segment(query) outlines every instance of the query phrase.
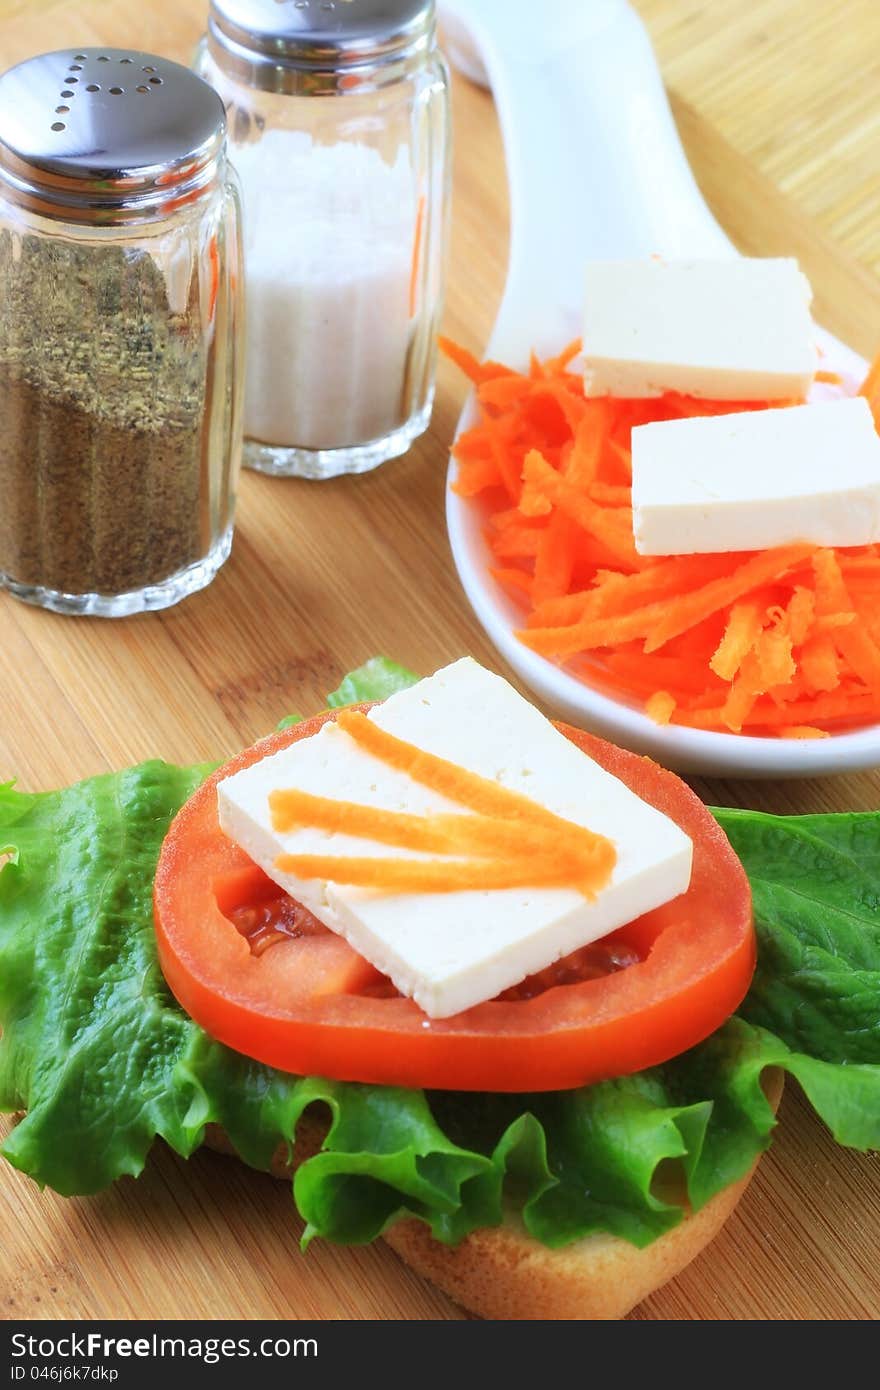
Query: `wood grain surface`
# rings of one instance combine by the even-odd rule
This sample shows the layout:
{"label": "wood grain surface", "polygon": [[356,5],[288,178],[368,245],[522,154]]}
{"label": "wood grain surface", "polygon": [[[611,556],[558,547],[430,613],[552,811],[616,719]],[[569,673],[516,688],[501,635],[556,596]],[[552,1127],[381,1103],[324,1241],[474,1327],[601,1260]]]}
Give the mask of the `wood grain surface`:
{"label": "wood grain surface", "polygon": [[[227,755],[271,727],[285,711],[317,709],[343,672],[380,650],[426,673],[466,652],[498,667],[459,590],[447,549],[442,506],[448,448],[464,394],[461,380],[443,366],[433,427],[407,457],[367,477],[317,485],[244,476],[233,558],[209,591],[167,613],[116,623],[58,618],[0,596],[0,781],[14,775],[25,790],[46,788],[155,755],[184,762]],[[714,209],[745,251],[797,255],[813,280],[821,321],[865,354],[880,346],[880,239],[877,76],[880,6],[868,0],[637,0],[658,45],[689,157]],[[301,1257],[289,1190],[229,1159],[204,1152],[186,1164],[159,1146],[142,1177],[90,1200],[62,1200],[5,1166],[0,1173],[0,1311],[4,1317],[459,1318],[462,1310],[409,1273],[382,1244],[360,1251],[317,1246]],[[792,1083],[785,1093],[778,1136],[738,1212],[709,1252],[632,1315],[649,1319],[876,1319],[880,1313],[880,1159],[836,1150]],[[454,242],[446,330],[478,350],[486,340],[503,283],[506,252],[506,202],[503,160],[491,102],[484,93],[457,82]],[[203,0],[0,0],[0,64],[5,65],[51,45],[129,44],[188,60],[204,20]],[[786,784],[700,783],[710,800],[780,812],[877,808],[880,773]]]}

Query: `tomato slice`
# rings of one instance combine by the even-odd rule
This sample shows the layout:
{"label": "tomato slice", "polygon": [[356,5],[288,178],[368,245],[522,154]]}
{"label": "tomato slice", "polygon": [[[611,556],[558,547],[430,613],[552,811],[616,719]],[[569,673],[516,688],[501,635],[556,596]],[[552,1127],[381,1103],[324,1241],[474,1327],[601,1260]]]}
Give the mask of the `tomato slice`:
{"label": "tomato slice", "polygon": [[[179,812],[164,843],[155,880],[154,907],[159,956],[166,979],[182,1007],[212,1036],[241,1053],[289,1073],[440,1090],[535,1091],[566,1089],[633,1072],[667,1060],[707,1037],[735,1010],[749,986],[756,960],[749,881],[722,831],[705,806],[679,778],[648,760],[565,725],[557,726],[576,746],[681,826],[694,842],[693,874],[688,892],[616,933],[596,952],[578,956],[498,998],[445,1020],[430,1020],[346,943],[285,896],[218,826],[215,785],[224,778],[317,732],[332,712],[266,738],[237,756],[206,781]],[[607,968],[595,962],[607,952]]]}

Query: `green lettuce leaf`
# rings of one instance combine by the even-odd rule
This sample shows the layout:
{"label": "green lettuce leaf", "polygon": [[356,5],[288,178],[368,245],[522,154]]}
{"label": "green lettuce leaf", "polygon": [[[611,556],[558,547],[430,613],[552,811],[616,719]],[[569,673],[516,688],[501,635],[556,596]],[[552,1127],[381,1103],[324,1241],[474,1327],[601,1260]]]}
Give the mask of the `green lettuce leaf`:
{"label": "green lettuce leaf", "polygon": [[[31,795],[0,787],[0,936],[0,1109],[27,1111],[1,1148],[8,1161],[64,1194],[96,1192],[123,1174],[138,1174],[157,1136],[186,1156],[201,1143],[207,1123],[220,1123],[245,1161],[265,1169],[279,1145],[291,1145],[299,1117],[309,1107],[321,1107],[330,1124],[324,1151],[300,1166],[294,1180],[295,1201],[307,1223],[306,1235],[353,1243],[371,1240],[403,1212],[423,1218],[438,1238],[450,1242],[515,1210],[537,1239],[556,1247],[593,1231],[610,1231],[642,1246],[682,1219],[680,1207],[656,1181],[671,1161],[679,1166],[695,1207],[741,1175],[769,1142],[774,1119],[759,1084],[764,1067],[780,1065],[796,1077],[840,1143],[880,1148],[880,1058],[877,1007],[880,960],[877,927],[878,817],[777,818],[719,811],[754,883],[763,963],[742,1012],[705,1043],[662,1067],[628,1078],[550,1096],[442,1094],[287,1076],[232,1052],[210,1039],[175,1004],[157,967],[150,891],[156,860],[171,817],[210,770],[153,762],[56,792]],[[416,678],[390,662],[370,662],[341,685],[331,704],[383,697]]]}
{"label": "green lettuce leaf", "polygon": [[337,708],[356,703],[382,700],[417,683],[420,677],[403,667],[381,656],[370,660],[344,678],[339,688],[328,696],[328,708]]}
{"label": "green lettuce leaf", "polygon": [[759,941],[758,969],[742,1015],[784,1037],[789,1044],[827,1062],[880,1064],[880,813],[840,814],[777,818],[737,809],[715,813],[747,870],[752,886]]}

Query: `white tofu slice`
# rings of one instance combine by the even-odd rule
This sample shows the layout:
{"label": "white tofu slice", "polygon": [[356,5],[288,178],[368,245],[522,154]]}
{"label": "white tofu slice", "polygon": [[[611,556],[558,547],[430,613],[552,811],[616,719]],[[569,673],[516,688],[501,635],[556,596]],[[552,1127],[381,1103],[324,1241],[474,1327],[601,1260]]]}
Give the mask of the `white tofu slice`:
{"label": "white tofu slice", "polygon": [[426,750],[523,793],[555,813],[611,838],[619,856],[609,885],[590,903],[576,889],[511,889],[429,894],[391,894],[319,881],[300,881],[274,867],[281,853],[322,853],[421,857],[390,846],[313,829],[280,833],[271,828],[269,792],[286,787],[409,813],[468,812],[370,756],[332,723],[316,735],[218,784],[220,825],[274,880],[362,954],[435,1019],[453,1015],[492,997],[552,962],[684,892],[690,880],[692,843],[682,830],[578,750],[504,680],[465,658],[376,707],[369,716],[382,728]]}
{"label": "white tofu slice", "polygon": [[811,288],[792,259],[731,258],[717,261],[664,261],[658,260],[591,262],[587,269],[584,351],[586,394],[634,398],[653,397],[669,390],[717,400],[785,400],[806,398],[817,367],[815,333],[810,316]]}
{"label": "white tofu slice", "polygon": [[636,548],[644,556],[754,550],[799,543],[844,547],[865,545],[880,541],[880,440],[866,399],[853,398],[793,407],[654,423],[633,429],[632,440],[634,533]]}

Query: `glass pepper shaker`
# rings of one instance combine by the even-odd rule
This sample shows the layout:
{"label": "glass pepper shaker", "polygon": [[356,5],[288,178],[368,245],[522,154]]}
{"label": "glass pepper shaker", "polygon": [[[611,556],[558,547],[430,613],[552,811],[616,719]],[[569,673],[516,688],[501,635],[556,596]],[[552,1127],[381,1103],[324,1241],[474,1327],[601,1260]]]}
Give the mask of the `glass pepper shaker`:
{"label": "glass pepper shaker", "polygon": [[238,190],[226,156],[226,114],[217,94],[186,67],[147,54],[107,48],[69,49],[30,59],[0,77],[0,584],[22,599],[60,612],[117,616],[168,606],[206,585],[229,554],[241,436],[243,317],[240,301],[243,274]]}
{"label": "glass pepper shaker", "polygon": [[365,471],[403,453],[427,427],[432,409],[449,197],[448,72],[436,44],[434,0],[211,0],[208,30],[196,61],[197,70],[220,92],[229,113],[231,156],[243,184],[248,282],[248,362],[244,463],[266,473],[320,478]]}

